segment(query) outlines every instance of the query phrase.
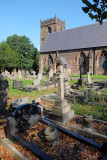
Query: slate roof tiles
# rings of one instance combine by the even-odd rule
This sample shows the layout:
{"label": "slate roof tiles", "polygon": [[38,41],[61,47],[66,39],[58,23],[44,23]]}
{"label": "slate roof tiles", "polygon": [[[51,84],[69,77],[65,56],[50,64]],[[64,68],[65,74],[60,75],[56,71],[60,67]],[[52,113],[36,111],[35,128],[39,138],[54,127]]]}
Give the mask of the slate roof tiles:
{"label": "slate roof tiles", "polygon": [[41,51],[41,53],[44,52],[50,52],[54,51],[69,50],[78,49],[87,48],[100,47],[107,46],[107,21],[106,21],[101,25],[98,23],[97,23],[90,25],[85,26],[71,29],[67,30],[59,31],[60,32],[49,33],[48,35]]}

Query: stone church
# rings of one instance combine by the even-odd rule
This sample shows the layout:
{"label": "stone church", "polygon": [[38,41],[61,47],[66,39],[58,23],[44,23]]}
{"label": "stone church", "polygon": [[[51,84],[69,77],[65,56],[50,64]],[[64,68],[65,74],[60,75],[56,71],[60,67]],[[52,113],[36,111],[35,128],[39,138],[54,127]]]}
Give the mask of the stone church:
{"label": "stone church", "polygon": [[55,74],[58,64],[62,63],[69,70],[71,70],[71,74],[78,74],[80,73],[79,69],[80,64],[80,60],[82,60],[82,64],[83,74],[85,74],[90,71],[90,74],[102,74],[107,75],[107,21],[103,22],[102,26],[98,23],[93,24],[66,30],[65,27],[65,21],[62,21],[55,16],[53,19],[52,18],[45,21],[41,21],[41,33],[40,60],[40,68],[43,72],[43,68],[46,66],[52,67]]}

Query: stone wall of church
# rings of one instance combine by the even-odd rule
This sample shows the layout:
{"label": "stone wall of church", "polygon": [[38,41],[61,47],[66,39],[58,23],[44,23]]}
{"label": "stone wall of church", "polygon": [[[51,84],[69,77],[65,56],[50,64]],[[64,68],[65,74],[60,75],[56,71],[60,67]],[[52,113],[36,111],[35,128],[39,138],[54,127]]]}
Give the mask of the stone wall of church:
{"label": "stone wall of church", "polygon": [[[102,50],[102,48],[97,48],[93,54],[92,60],[90,62],[90,49],[83,49],[82,51],[84,54],[86,59],[86,63],[83,69],[83,74],[86,74],[89,70],[90,74],[107,74],[107,71],[103,70],[105,69],[99,69],[98,55]],[[71,50],[69,51],[62,51],[58,52],[58,57],[61,58],[61,57],[66,58],[67,62],[70,64],[71,68],[72,75],[73,74],[80,74],[79,65],[79,57],[81,53],[82,55],[81,50]],[[51,53],[41,53],[41,54],[43,61],[43,67],[46,66],[48,66],[48,59],[49,55],[51,55],[53,60],[54,61],[56,57],[56,52],[51,52],[53,53],[49,52]],[[105,49],[107,49],[106,47]]]}

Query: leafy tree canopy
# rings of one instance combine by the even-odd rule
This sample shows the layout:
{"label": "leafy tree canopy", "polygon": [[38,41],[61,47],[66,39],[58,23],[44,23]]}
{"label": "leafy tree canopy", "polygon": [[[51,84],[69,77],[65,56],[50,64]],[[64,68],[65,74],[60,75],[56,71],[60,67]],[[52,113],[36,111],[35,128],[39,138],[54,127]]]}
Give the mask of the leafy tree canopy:
{"label": "leafy tree canopy", "polygon": [[19,36],[15,34],[15,35],[8,37],[7,38],[6,42],[7,42],[11,49],[15,50],[16,51],[20,54],[20,63],[19,68],[28,69],[26,70],[30,69],[29,70],[33,68],[35,60],[35,58],[34,58],[37,53],[37,50],[31,42],[29,38],[25,36]]}
{"label": "leafy tree canopy", "polygon": [[8,69],[17,68],[17,67],[19,63],[19,55],[16,51],[12,50],[6,42],[2,42],[1,44],[0,42],[0,67],[3,69]]}
{"label": "leafy tree canopy", "polygon": [[106,19],[107,19],[107,0],[93,0],[93,3],[92,0],[88,1],[90,0],[82,0],[82,1],[86,6],[87,7],[82,7],[82,10],[89,15],[89,17],[93,20],[94,19],[101,24],[102,24],[103,20]]}

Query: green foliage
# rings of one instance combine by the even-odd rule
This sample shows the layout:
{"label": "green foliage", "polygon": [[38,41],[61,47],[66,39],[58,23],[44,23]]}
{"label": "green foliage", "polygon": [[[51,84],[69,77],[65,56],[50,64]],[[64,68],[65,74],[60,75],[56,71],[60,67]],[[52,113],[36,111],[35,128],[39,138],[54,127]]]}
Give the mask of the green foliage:
{"label": "green foliage", "polygon": [[16,51],[12,50],[6,42],[2,42],[0,45],[0,67],[3,69],[8,69],[17,68],[17,67],[19,63],[19,55]]}
{"label": "green foliage", "polygon": [[92,114],[93,116],[93,118],[102,120],[106,120],[107,122],[107,109],[106,107],[104,111],[104,108],[102,106],[98,106],[94,105],[95,106],[89,105],[84,104],[86,103],[83,104],[82,102],[82,104],[78,102],[74,102],[76,103],[73,105],[72,104],[72,109],[74,109],[74,113],[77,115],[79,115],[84,116],[82,115],[87,113],[88,114]]}
{"label": "green foliage", "polygon": [[92,88],[89,93],[89,101],[91,102],[95,102],[99,103],[104,104],[107,98],[105,97],[107,97],[106,90],[104,90],[101,94],[97,94],[99,93],[94,90]]}
{"label": "green foliage", "polygon": [[43,70],[45,73],[46,75],[49,70],[49,66],[45,66],[43,69]]}
{"label": "green foliage", "polygon": [[39,64],[40,52],[38,50],[34,55],[34,57],[33,55],[34,61],[33,68],[35,68],[35,69],[38,74],[39,68]]}
{"label": "green foliage", "polygon": [[85,13],[89,15],[89,17],[93,20],[94,19],[100,23],[101,25],[103,21],[105,19],[107,19],[107,10],[106,12],[107,6],[107,1],[105,0],[93,0],[93,3],[88,0],[82,0],[82,1],[86,6],[87,7],[82,7],[82,9]]}
{"label": "green foliage", "polygon": [[[29,70],[33,68],[34,67],[35,59],[37,63],[38,63],[36,59],[35,58],[37,54],[37,50],[31,42],[29,38],[25,36],[12,35],[14,36],[7,37],[7,40],[6,41],[12,50],[14,50],[18,52],[20,56],[20,63],[18,67],[22,69],[22,68],[26,70]],[[38,67],[38,64],[37,65]]]}
{"label": "green foliage", "polygon": [[[107,75],[90,75],[92,79],[107,79]],[[80,77],[80,75],[71,75],[71,77]],[[82,78],[87,78],[87,75],[82,75]]]}

